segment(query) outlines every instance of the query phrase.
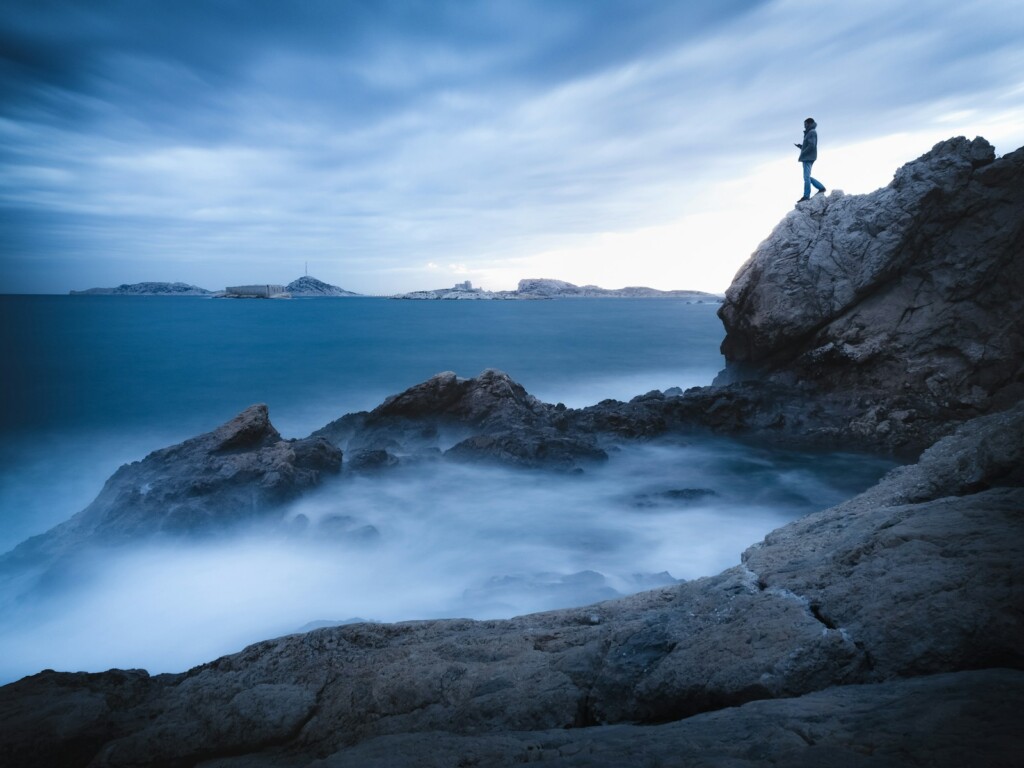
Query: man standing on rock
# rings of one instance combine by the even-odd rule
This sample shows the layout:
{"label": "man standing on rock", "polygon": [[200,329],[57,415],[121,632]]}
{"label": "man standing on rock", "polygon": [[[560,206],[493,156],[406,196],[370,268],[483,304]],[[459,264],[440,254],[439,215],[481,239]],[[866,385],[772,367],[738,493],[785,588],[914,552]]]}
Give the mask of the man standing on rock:
{"label": "man standing on rock", "polygon": [[817,124],[813,118],[808,117],[804,122],[804,133],[803,142],[794,145],[801,150],[799,160],[803,165],[804,190],[803,195],[797,202],[798,204],[809,199],[810,193],[810,187],[813,183],[818,195],[826,191],[825,186],[811,176],[811,168],[817,157],[817,135],[816,130]]}

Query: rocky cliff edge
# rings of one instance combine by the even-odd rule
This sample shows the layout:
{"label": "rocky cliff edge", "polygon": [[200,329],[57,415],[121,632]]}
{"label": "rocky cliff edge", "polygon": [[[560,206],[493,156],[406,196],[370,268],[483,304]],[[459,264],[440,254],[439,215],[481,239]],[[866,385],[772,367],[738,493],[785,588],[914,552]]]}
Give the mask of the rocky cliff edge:
{"label": "rocky cliff edge", "polygon": [[727,332],[722,348],[728,364],[718,383],[752,379],[805,387],[812,392],[856,397],[890,413],[898,412],[894,429],[916,420],[957,421],[1009,406],[1024,396],[1024,148],[996,159],[993,147],[981,137],[970,141],[962,137],[938,143],[931,151],[900,169],[888,186],[868,195],[846,196],[838,192],[814,197],[786,216],[737,275],[719,312]]}

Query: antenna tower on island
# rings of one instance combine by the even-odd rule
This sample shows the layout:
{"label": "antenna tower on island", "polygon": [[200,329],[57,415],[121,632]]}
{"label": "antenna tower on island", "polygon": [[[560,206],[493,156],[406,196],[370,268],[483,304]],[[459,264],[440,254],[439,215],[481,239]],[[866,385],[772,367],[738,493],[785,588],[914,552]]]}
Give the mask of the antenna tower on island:
{"label": "antenna tower on island", "polygon": [[308,261],[306,261],[305,264],[305,276],[309,277],[308,276]]}

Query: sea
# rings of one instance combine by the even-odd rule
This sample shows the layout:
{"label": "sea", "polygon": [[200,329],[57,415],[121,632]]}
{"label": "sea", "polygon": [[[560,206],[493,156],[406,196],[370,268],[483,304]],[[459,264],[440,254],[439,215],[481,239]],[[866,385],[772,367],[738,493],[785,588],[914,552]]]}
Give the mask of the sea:
{"label": "sea", "polygon": [[[286,517],[353,519],[373,535],[357,540],[321,536],[281,538],[255,532],[204,542],[152,543],[102,553],[85,579],[27,605],[0,595],[0,683],[46,668],[95,671],[115,667],[177,672],[266,638],[344,621],[395,621],[452,617],[491,618],[575,606],[717,572],[738,562],[741,551],[781,524],[851,497],[893,466],[887,459],[851,453],[807,453],[753,446],[720,437],[673,437],[609,446],[610,460],[579,475],[442,464],[332,480],[285,511]],[[89,504],[118,466],[222,424],[252,403],[267,403],[273,423],[285,437],[302,437],[345,413],[372,409],[387,397],[445,370],[469,378],[490,367],[503,370],[543,401],[577,407],[669,388],[708,385],[724,363],[719,351],[724,332],[714,304],[673,299],[573,299],[542,301],[419,301],[373,298],[261,300],[128,296],[1,296],[0,306],[0,552],[64,521]]]}

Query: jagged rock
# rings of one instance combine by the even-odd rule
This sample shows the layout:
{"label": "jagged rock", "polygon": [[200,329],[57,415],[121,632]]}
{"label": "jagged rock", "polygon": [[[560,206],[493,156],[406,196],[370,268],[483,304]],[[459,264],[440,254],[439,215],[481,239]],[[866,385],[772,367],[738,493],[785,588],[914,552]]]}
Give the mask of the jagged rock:
{"label": "jagged rock", "polygon": [[581,463],[607,458],[592,434],[580,433],[568,434],[558,426],[565,420],[565,410],[540,402],[502,371],[488,369],[475,378],[461,378],[450,372],[441,373],[390,398],[372,411],[347,415],[312,434],[326,438],[351,453],[382,451],[392,455],[432,456],[442,449],[449,458],[467,461],[492,461],[528,467],[572,468]]}
{"label": "jagged rock", "polygon": [[[181,675],[150,678],[44,673],[0,689],[0,717],[18,725],[0,742],[9,754],[30,754],[33,738],[50,751],[85,734],[103,733],[95,765],[161,765],[243,754],[255,765],[261,753],[305,764],[315,757],[394,734],[472,734],[490,744],[523,737],[514,733],[621,723],[661,723],[763,699],[789,698],[831,688],[834,702],[855,695],[834,687],[890,681],[889,693],[923,689],[902,680],[904,676],[963,671],[991,665],[1024,669],[1024,584],[1014,577],[1024,554],[1024,487],[1018,486],[1024,407],[973,421],[925,454],[916,466],[895,471],[861,497],[784,527],[744,554],[744,563],[720,574],[588,607],[497,621],[449,620],[331,628],[264,642]],[[591,729],[570,732],[563,745],[586,744]],[[1004,724],[1007,710],[989,699],[989,709]],[[940,711],[922,704],[919,727]],[[768,717],[748,735],[754,744],[768,726]],[[969,696],[954,683],[948,695],[960,702]],[[749,711],[785,712],[790,704]],[[967,460],[981,444],[987,448],[977,460]],[[1008,672],[996,678],[1019,681],[1021,674]]]}
{"label": "jagged rock", "polygon": [[408,431],[415,437],[424,437],[434,444],[435,432],[444,427],[460,428],[507,429],[514,427],[531,427],[545,421],[550,408],[526,392],[524,388],[499,371],[488,369],[474,379],[459,378],[454,372],[444,372],[389,398],[369,413],[349,414],[312,434],[326,437],[334,442],[347,441],[353,448],[394,439],[392,435]]}
{"label": "jagged rock", "polygon": [[540,402],[506,374],[489,368],[475,378],[463,379],[450,372],[441,373],[424,382],[388,399],[370,414],[373,419],[429,418],[477,427],[492,428],[531,427],[546,420],[550,407]]}
{"label": "jagged rock", "polygon": [[240,523],[251,522],[280,514],[281,505],[320,483],[324,476],[339,472],[342,453],[323,438],[284,440],[271,424],[266,404],[254,405],[215,430],[170,447],[155,451],[142,460],[122,466],[110,477],[95,500],[80,513],[46,533],[29,539],[1,558],[0,567],[6,569],[43,564],[66,553],[72,553],[84,547],[114,545],[158,535],[196,535],[225,530]]}
{"label": "jagged rock", "polygon": [[1024,396],[1024,179],[1024,148],[995,160],[993,148],[983,139],[967,140],[961,137],[937,144],[930,152],[900,169],[889,186],[870,194],[817,196],[788,215],[739,272],[719,313],[728,331],[722,347],[728,365],[718,383],[752,378],[811,383],[816,393],[860,394],[864,430],[877,430],[883,443],[907,423],[930,419],[936,423],[929,436],[934,440],[946,423],[1006,407]]}

